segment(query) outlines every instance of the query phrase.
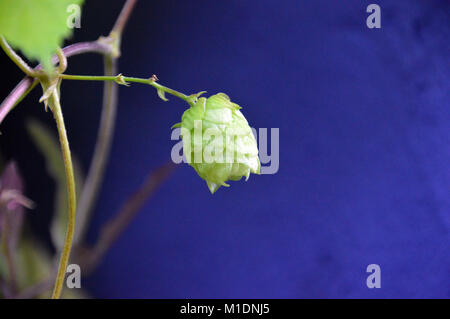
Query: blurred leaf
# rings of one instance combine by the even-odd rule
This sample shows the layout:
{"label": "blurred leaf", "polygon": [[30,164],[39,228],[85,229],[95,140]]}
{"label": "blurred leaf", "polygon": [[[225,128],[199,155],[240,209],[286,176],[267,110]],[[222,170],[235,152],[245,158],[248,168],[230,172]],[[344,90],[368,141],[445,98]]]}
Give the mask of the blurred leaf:
{"label": "blurred leaf", "polygon": [[24,207],[24,201],[27,199],[22,195],[23,187],[23,182],[15,162],[10,162],[3,171],[0,178],[0,233],[2,233],[2,238],[5,234],[7,237],[3,238],[5,242],[3,244],[8,245],[8,250],[13,251],[14,250],[18,241],[23,223]]}
{"label": "blurred leaf", "polygon": [[3,256],[1,256],[0,261],[0,278],[3,278],[5,281],[5,278],[7,278],[8,273],[7,269],[6,260]]}
{"label": "blurred leaf", "polygon": [[[54,279],[55,276],[53,258],[45,248],[34,238],[23,238],[19,245],[17,260],[18,276],[18,280],[20,291],[19,298],[49,298],[53,289]],[[66,299],[83,298],[88,298],[87,293],[82,289],[64,289],[61,297]]]}
{"label": "blurred leaf", "polygon": [[[57,250],[61,249],[63,245],[66,232],[68,213],[67,188],[64,164],[58,140],[51,131],[35,120],[30,120],[27,124],[27,129],[35,144],[45,158],[46,162],[47,170],[54,180],[56,185],[55,202],[54,207],[55,211],[53,218],[50,232],[52,237],[53,242]],[[80,194],[83,182],[83,175],[76,157],[72,153],[72,158],[77,194]]]}
{"label": "blurred leaf", "polygon": [[72,14],[70,5],[81,5],[83,0],[41,0],[37,1],[23,0],[2,0],[0,3],[0,32],[12,46],[18,48],[30,59],[36,59],[43,63],[46,70],[51,69],[51,57],[62,44],[64,39],[72,34],[72,30],[70,26],[71,18]]}
{"label": "blurred leaf", "polygon": [[89,297],[88,293],[85,290],[81,289],[72,289],[67,288],[63,289],[61,297],[63,299],[88,299]]}
{"label": "blurred leaf", "polygon": [[21,234],[24,216],[24,207],[32,203],[26,197],[22,195],[23,187],[23,183],[19,171],[15,162],[10,162],[3,171],[0,177],[0,222],[1,252],[0,256],[3,261],[1,267],[1,275],[8,283],[9,290],[14,293],[17,287],[15,263],[16,261],[16,248]]}
{"label": "blurred leaf", "polygon": [[21,290],[29,286],[44,280],[52,275],[52,259],[49,253],[41,246],[37,240],[23,239],[20,243],[17,257],[18,275],[18,283]]}

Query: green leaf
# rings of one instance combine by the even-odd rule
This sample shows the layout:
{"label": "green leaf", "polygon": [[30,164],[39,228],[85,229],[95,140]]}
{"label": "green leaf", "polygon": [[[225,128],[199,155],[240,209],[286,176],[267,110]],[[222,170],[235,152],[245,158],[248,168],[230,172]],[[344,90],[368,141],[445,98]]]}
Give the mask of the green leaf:
{"label": "green leaf", "polygon": [[28,59],[35,59],[41,62],[46,70],[52,69],[51,60],[51,56],[55,53],[57,48],[62,46],[64,39],[68,37],[72,34],[71,24],[74,16],[73,5],[81,5],[84,0],[0,0],[0,32],[13,47],[19,49],[25,54]]}
{"label": "green leaf", "polygon": [[[18,286],[21,292],[34,285],[48,281],[49,276],[54,270],[54,258],[39,241],[31,236],[27,236],[22,238],[16,257]],[[64,299],[85,299],[89,297],[83,289],[68,289],[64,289],[61,297]],[[40,290],[36,291],[37,295],[34,297],[41,298],[48,298],[51,293],[52,286],[46,288],[44,284]]]}
{"label": "green leaf", "polygon": [[[35,120],[31,120],[27,122],[27,129],[35,144],[44,157],[46,161],[47,170],[54,180],[56,185],[55,203],[54,207],[55,211],[52,222],[51,229],[51,234],[54,245],[58,249],[63,247],[67,224],[68,212],[67,189],[64,165],[58,140],[51,131]],[[76,190],[77,194],[81,193],[83,181],[83,175],[79,163],[73,154],[72,159],[76,184]]]}
{"label": "green leaf", "polygon": [[6,260],[7,260],[5,255],[4,254],[4,249],[0,249],[0,278],[7,278],[8,274],[7,266],[6,264]]}
{"label": "green leaf", "polygon": [[165,92],[160,89],[157,89],[157,93],[160,98],[164,101],[168,101],[168,100],[165,96]]}
{"label": "green leaf", "polygon": [[52,271],[53,263],[51,254],[34,238],[22,238],[16,256],[16,263],[17,267],[16,271],[19,288],[22,290],[47,278],[47,277]]}

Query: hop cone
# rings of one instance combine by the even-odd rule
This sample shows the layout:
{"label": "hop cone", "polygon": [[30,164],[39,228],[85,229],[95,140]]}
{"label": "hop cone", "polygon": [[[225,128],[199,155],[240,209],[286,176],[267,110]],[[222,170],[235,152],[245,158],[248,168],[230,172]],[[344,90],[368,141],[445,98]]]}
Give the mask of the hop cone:
{"label": "hop cone", "polygon": [[199,176],[206,181],[212,194],[221,186],[229,186],[226,182],[230,180],[239,181],[244,175],[248,181],[250,173],[260,174],[260,165],[256,140],[246,119],[240,111],[240,106],[230,101],[229,97],[223,93],[219,93],[208,98],[200,97],[182,116],[182,122],[174,126],[181,127],[181,134],[183,142],[183,150],[189,164],[195,169]]}

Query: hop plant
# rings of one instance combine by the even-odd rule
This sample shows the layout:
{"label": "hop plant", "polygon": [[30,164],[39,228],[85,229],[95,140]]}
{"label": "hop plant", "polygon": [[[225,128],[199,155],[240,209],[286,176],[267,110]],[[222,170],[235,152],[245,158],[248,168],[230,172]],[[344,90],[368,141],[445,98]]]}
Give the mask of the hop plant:
{"label": "hop plant", "polygon": [[221,186],[229,187],[228,180],[239,181],[244,175],[248,181],[250,173],[260,174],[260,162],[258,156],[258,150],[256,141],[249,124],[240,110],[240,106],[230,101],[229,97],[223,93],[219,93],[208,98],[203,97],[197,98],[204,92],[194,95],[195,100],[189,109],[184,112],[181,122],[173,126],[180,127],[184,153],[188,162],[195,170],[201,178],[205,180],[211,193],[215,193]]}
{"label": "hop plant", "polygon": [[[64,221],[64,241],[53,238],[61,253],[52,298],[58,299],[62,292],[67,268],[73,243],[82,244],[81,234],[86,227],[85,219],[94,204],[96,192],[101,184],[102,172],[109,154],[109,147],[114,131],[114,122],[117,105],[117,91],[112,85],[105,86],[102,121],[99,131],[93,161],[78,202],[76,182],[81,184],[73,164],[60,98],[60,86],[62,81],[71,80],[96,81],[114,81],[118,84],[128,86],[133,82],[153,86],[162,100],[167,101],[166,93],[186,101],[191,107],[183,114],[180,125],[182,131],[183,149],[189,163],[206,182],[212,194],[223,185],[228,187],[227,180],[240,180],[244,175],[248,181],[250,173],[260,174],[260,165],[256,141],[249,126],[238,105],[230,101],[227,95],[220,93],[207,98],[201,97],[202,93],[187,95],[159,84],[157,77],[143,78],[125,76],[121,74],[113,75],[120,53],[120,46],[123,30],[136,1],[127,0],[113,28],[107,37],[100,37],[97,41],[77,43],[63,49],[59,47],[79,21],[81,0],[43,0],[39,1],[19,0],[0,0],[0,47],[15,64],[27,75],[27,79],[20,82],[1,104],[0,122],[38,83],[43,87],[43,94],[40,100],[53,114],[58,132],[62,157],[60,162],[54,159],[53,144],[50,138],[35,130],[32,135],[49,160],[51,171],[64,171],[64,177],[56,176],[57,180],[65,180],[67,210],[58,209],[68,215],[55,215],[56,233],[60,228],[60,221]],[[0,233],[7,228],[10,235],[3,238],[9,250],[17,240],[22,219],[21,208],[32,206],[32,202],[22,195],[15,166],[11,163],[0,178]],[[68,65],[67,57],[89,52],[102,53],[106,58],[105,75],[73,75],[65,73]],[[9,280],[0,292],[17,298],[13,271],[8,269]],[[132,210],[123,209],[119,214],[134,214],[141,205],[135,205],[136,199],[134,195],[124,207]],[[32,68],[10,45],[21,50],[27,58],[39,60],[41,67]],[[164,174],[161,169],[155,177],[151,176],[151,185],[161,182]],[[137,193],[145,197],[153,189],[146,183]],[[82,217],[79,224],[76,214]]]}

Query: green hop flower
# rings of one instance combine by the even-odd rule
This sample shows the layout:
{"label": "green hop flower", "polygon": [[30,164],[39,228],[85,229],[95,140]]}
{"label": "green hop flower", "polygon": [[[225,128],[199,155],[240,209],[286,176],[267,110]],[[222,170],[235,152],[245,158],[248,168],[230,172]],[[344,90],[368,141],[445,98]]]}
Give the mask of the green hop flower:
{"label": "green hop flower", "polygon": [[240,111],[241,107],[231,101],[225,93],[219,93],[208,98],[198,98],[203,92],[192,96],[193,100],[191,107],[182,114],[182,122],[173,126],[181,128],[181,134],[183,142],[183,150],[188,162],[196,171],[200,177],[206,181],[210,191],[213,193],[222,186],[230,187],[225,181],[232,180],[236,181],[245,176],[247,181],[251,173],[260,174],[260,162],[258,156],[258,150],[256,141],[248,122]]}

